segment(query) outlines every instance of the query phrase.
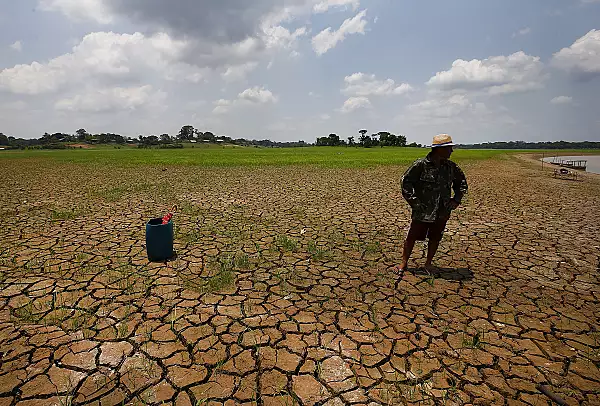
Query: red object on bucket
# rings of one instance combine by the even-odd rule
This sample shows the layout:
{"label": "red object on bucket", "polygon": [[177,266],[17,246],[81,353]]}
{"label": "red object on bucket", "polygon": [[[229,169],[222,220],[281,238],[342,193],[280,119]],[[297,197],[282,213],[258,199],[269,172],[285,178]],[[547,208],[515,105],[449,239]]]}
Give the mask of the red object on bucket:
{"label": "red object on bucket", "polygon": [[178,206],[174,205],[170,212],[165,215],[162,219],[162,224],[164,225],[169,223],[173,216],[175,211],[176,211],[177,207]]}

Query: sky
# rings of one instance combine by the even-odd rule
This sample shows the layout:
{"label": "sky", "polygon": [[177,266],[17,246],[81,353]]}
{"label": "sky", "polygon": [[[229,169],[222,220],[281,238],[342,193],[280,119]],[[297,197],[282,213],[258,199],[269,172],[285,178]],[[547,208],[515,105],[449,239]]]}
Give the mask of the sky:
{"label": "sky", "polygon": [[0,132],[20,138],[38,138],[45,132],[73,133],[81,127],[92,133],[111,132],[126,136],[176,134],[183,125],[235,138],[314,142],[316,138],[334,133],[345,139],[365,129],[372,133],[383,131],[406,135],[408,141],[429,144],[434,134],[449,133],[457,143],[521,140],[530,141],[600,141],[600,0],[160,0],[0,0]]}

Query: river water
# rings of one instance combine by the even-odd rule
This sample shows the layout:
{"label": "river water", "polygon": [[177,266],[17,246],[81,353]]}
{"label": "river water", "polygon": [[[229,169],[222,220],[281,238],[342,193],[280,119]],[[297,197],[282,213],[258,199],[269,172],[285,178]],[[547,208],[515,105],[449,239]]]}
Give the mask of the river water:
{"label": "river water", "polygon": [[[562,159],[563,160],[587,160],[587,172],[595,173],[600,175],[600,154],[595,156],[560,156],[556,158],[557,161]],[[548,157],[544,158],[545,163],[546,162],[552,163],[555,157]]]}

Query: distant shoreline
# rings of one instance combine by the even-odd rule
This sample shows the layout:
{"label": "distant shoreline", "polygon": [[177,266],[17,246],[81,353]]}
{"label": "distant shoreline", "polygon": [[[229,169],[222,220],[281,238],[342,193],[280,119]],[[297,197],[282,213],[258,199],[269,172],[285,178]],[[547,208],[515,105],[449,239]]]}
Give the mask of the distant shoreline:
{"label": "distant shoreline", "polygon": [[558,158],[564,160],[587,160],[587,167],[585,171],[581,170],[581,172],[595,174],[600,175],[600,155],[588,154],[582,154],[580,155],[559,155],[548,157],[539,158],[545,163],[559,167],[560,166],[552,161]]}

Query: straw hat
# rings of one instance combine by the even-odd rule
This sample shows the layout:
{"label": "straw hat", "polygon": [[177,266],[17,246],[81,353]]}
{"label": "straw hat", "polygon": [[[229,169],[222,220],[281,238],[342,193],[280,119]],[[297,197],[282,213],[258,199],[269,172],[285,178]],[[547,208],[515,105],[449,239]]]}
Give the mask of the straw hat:
{"label": "straw hat", "polygon": [[441,147],[454,146],[457,144],[454,144],[452,138],[447,134],[439,134],[441,135],[436,135],[433,139],[433,141],[431,147],[432,148]]}

